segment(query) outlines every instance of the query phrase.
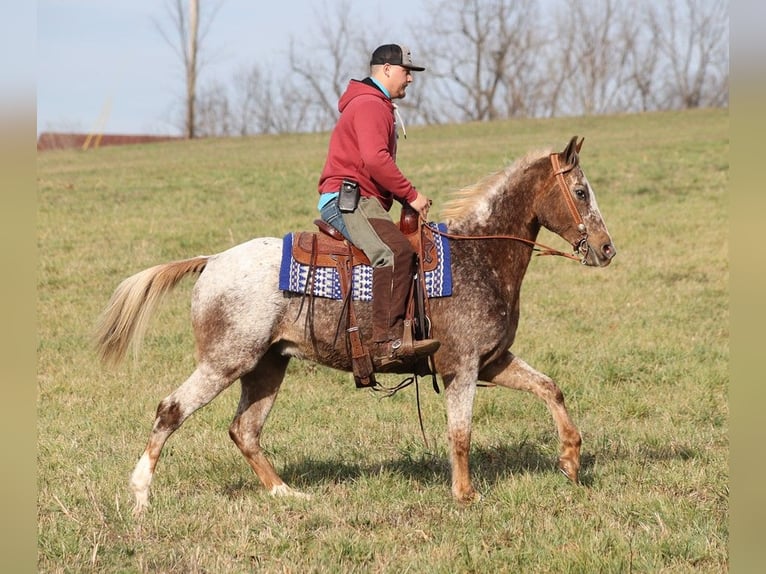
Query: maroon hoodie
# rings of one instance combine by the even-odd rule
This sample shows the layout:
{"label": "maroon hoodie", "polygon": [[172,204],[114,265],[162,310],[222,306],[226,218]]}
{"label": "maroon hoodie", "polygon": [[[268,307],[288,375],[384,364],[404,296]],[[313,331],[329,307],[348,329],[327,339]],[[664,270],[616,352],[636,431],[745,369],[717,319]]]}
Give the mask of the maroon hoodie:
{"label": "maroon hoodie", "polygon": [[377,197],[385,210],[390,210],[394,197],[401,202],[410,203],[416,199],[418,193],[411,183],[401,172],[395,163],[397,138],[394,116],[394,105],[388,97],[369,80],[351,80],[346,90],[339,100],[338,107],[341,115],[331,134],[327,158],[319,180],[319,193],[339,192],[343,178],[359,182],[362,197]]}

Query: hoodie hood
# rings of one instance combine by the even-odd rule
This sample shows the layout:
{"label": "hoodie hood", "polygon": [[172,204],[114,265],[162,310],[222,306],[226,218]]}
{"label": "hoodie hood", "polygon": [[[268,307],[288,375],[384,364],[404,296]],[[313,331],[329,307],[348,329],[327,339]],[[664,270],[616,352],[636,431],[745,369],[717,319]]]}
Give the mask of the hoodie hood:
{"label": "hoodie hood", "polygon": [[345,91],[341,96],[338,103],[338,110],[342,113],[345,109],[355,98],[362,97],[373,97],[381,100],[385,102],[393,109],[393,103],[369,78],[364,80],[351,80],[348,85]]}

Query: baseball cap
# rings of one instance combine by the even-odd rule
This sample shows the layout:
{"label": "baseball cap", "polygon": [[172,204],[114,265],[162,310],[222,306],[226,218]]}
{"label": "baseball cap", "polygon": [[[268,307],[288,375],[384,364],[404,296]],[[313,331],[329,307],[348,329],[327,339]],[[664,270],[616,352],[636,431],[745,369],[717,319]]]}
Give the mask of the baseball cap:
{"label": "baseball cap", "polygon": [[410,49],[403,45],[397,44],[385,44],[376,48],[371,57],[370,65],[390,64],[394,65],[398,65],[413,71],[424,71],[425,67],[418,66],[413,63]]}

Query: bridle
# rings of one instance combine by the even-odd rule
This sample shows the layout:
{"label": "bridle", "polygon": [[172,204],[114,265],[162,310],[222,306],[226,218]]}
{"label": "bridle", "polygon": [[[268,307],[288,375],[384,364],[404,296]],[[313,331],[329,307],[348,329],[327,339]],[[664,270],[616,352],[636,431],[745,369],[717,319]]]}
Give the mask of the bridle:
{"label": "bridle", "polygon": [[587,241],[588,236],[586,227],[577,209],[573,200],[564,176],[567,173],[577,166],[577,162],[561,167],[557,153],[551,153],[550,158],[557,184],[561,190],[574,220],[576,224],[577,229],[580,234],[580,239],[572,244],[575,254],[579,253],[583,256],[581,262],[584,262],[587,257],[589,247]]}
{"label": "bridle", "polygon": [[[566,203],[575,222],[580,238],[572,243],[573,253],[569,254],[534,241],[513,235],[467,235],[455,234],[439,230],[435,225],[431,227],[434,233],[454,240],[472,240],[507,239],[518,241],[530,245],[533,251],[538,251],[537,255],[554,255],[568,258],[584,264],[588,254],[589,248],[587,241],[588,236],[586,227],[575,205],[570,193],[569,187],[566,182],[564,175],[577,167],[577,162],[561,167],[557,152],[549,155],[553,170],[553,176],[556,183],[563,193]],[[420,214],[421,222],[427,224],[425,218]],[[577,257],[578,253],[583,257]]]}

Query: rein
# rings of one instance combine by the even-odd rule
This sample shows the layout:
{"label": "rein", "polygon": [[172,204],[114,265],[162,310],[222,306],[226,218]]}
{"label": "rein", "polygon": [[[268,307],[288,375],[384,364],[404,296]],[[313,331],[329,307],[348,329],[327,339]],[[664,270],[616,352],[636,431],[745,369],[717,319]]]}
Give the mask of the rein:
{"label": "rein", "polygon": [[513,235],[466,235],[454,234],[434,229],[434,233],[436,233],[447,238],[457,240],[490,240],[494,239],[513,240],[525,243],[531,246],[533,251],[538,251],[537,256],[548,255],[553,255],[565,257],[577,261],[581,260],[574,255],[557,250],[540,243]]}
{"label": "rein", "polygon": [[[533,251],[539,251],[536,256],[547,255],[562,256],[582,263],[585,259],[581,259],[575,254],[582,253],[584,246],[586,250],[585,255],[587,255],[587,234],[585,226],[569,193],[569,189],[563,175],[575,168],[577,163],[561,167],[558,158],[558,154],[552,153],[550,157],[556,182],[561,189],[581,237],[579,241],[573,244],[574,254],[569,254],[532,240],[512,235],[465,235],[449,233],[432,227],[433,232],[447,238],[457,240],[486,240],[497,239],[518,241],[530,245]],[[422,223],[427,224],[425,219],[421,214],[420,218]]]}

